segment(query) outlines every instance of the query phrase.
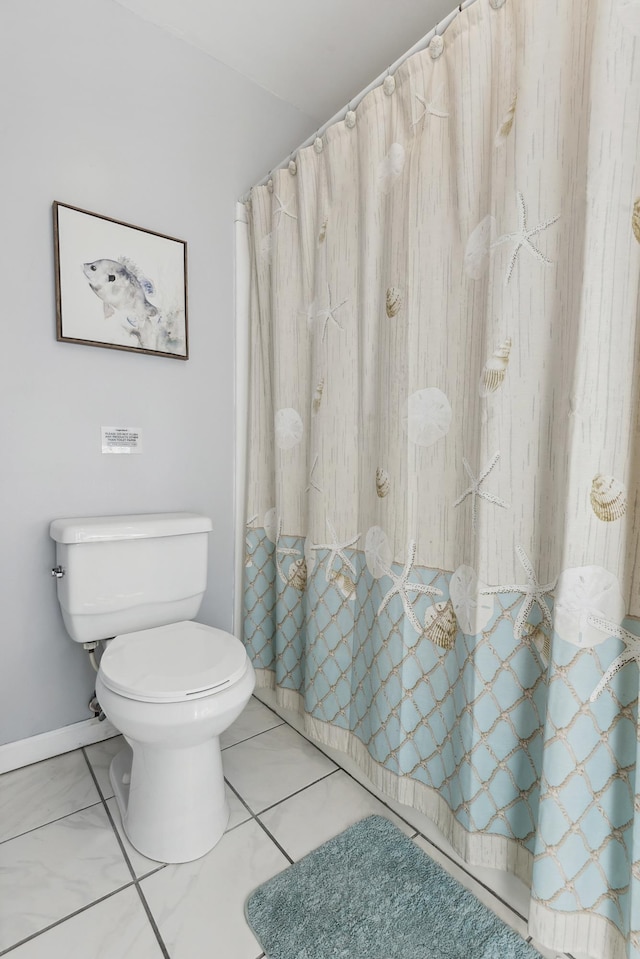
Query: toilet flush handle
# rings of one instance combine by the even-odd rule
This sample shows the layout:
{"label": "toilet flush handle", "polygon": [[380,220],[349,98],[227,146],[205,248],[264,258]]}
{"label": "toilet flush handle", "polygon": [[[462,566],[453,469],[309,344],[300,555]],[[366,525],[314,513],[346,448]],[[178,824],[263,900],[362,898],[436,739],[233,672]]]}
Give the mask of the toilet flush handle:
{"label": "toilet flush handle", "polygon": [[56,566],[51,569],[51,575],[56,578],[59,579],[63,578],[65,574],[65,569],[60,566]]}

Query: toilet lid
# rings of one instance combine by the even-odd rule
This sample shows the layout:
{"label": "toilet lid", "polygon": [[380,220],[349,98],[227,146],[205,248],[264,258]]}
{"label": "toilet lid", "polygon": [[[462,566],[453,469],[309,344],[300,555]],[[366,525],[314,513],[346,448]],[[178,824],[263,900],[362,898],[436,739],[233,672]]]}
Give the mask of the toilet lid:
{"label": "toilet lid", "polygon": [[244,647],[238,639],[225,631],[193,622],[182,622],[117,636],[109,643],[100,662],[100,672],[105,686],[125,697],[141,701],[158,702],[175,702],[208,694],[232,684],[242,676],[247,666],[247,655]]}

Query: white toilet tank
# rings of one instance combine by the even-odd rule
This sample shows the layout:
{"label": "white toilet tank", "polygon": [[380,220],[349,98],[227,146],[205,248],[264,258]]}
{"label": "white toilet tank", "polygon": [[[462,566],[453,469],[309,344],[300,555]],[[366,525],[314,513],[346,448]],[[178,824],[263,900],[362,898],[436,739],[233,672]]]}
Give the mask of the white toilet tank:
{"label": "white toilet tank", "polygon": [[195,513],[177,512],[60,519],[51,522],[50,535],[56,542],[56,562],[63,572],[58,571],[57,590],[66,629],[73,640],[80,643],[92,642],[125,633],[191,619],[198,613],[206,586],[208,550],[208,534],[213,527],[210,518]]}

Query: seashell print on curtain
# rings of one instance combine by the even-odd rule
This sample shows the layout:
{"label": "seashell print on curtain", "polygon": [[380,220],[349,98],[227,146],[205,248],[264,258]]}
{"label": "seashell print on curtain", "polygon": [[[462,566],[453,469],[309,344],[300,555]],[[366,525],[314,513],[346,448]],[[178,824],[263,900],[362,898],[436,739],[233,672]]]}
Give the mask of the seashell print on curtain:
{"label": "seashell print on curtain", "polygon": [[298,151],[295,177],[286,169],[273,173],[273,190],[256,186],[251,195],[251,333],[244,639],[262,685],[275,687],[279,703],[300,713],[311,736],[349,753],[378,787],[430,816],[466,860],[515,874],[530,887],[529,932],[542,947],[602,959],[640,959],[640,820],[637,729],[640,647],[640,0],[477,0],[457,14],[438,44],[406,59],[385,89],[375,89],[323,138],[324,148]]}

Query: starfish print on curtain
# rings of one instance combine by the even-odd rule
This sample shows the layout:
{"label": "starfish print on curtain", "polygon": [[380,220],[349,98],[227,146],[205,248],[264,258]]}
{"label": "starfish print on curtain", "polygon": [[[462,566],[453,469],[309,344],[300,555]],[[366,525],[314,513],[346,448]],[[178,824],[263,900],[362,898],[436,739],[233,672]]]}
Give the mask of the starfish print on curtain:
{"label": "starfish print on curtain", "polygon": [[493,504],[506,509],[510,508],[508,503],[495,495],[480,489],[481,485],[491,472],[497,463],[500,457],[500,452],[497,451],[488,465],[482,471],[476,480],[467,460],[463,457],[463,465],[471,481],[471,485],[464,492],[454,503],[454,508],[458,506],[470,495],[472,498],[472,530],[475,536],[477,521],[477,498],[480,497]]}
{"label": "starfish print on curtain", "polygon": [[305,488],[305,492],[308,492],[312,489],[323,494],[323,490],[318,484],[314,478],[314,473],[316,469],[318,462],[319,456],[320,455],[316,454],[313,461],[309,476],[309,485]]}
{"label": "starfish print on curtain", "polygon": [[[280,541],[282,525],[281,517],[278,522],[276,541],[275,557],[276,567],[278,574],[285,585],[289,585],[291,582],[296,569],[300,566],[301,558],[300,550],[293,548],[289,548],[280,546]],[[287,556],[298,557],[291,564],[289,568],[288,574],[284,572],[280,560],[280,556]]]}
{"label": "starfish print on curtain", "polygon": [[409,581],[415,559],[417,546],[415,541],[410,541],[408,545],[407,559],[403,570],[399,577],[395,575],[390,567],[381,566],[385,574],[392,579],[393,584],[384,597],[379,607],[377,615],[379,616],[395,595],[399,595],[406,615],[415,630],[419,635],[423,633],[423,628],[418,619],[408,592],[412,592],[429,596],[442,596],[442,590],[432,586]]}
{"label": "starfish print on curtain", "polygon": [[293,197],[288,203],[284,203],[278,194],[274,192],[274,197],[279,205],[273,212],[273,218],[280,213],[280,219],[277,224],[281,224],[283,215],[297,221],[297,215],[290,212],[288,208],[293,201]]}
{"label": "starfish print on curtain", "polygon": [[545,230],[559,219],[559,215],[546,220],[532,228],[527,228],[527,212],[523,194],[519,191],[517,195],[519,210],[519,226],[517,231],[500,236],[496,241],[491,244],[491,250],[502,244],[511,240],[515,240],[515,246],[509,261],[505,278],[505,286],[509,283],[520,251],[523,247],[537,259],[547,264],[553,263],[532,243],[532,238]]}
{"label": "starfish print on curtain", "polygon": [[339,330],[343,331],[344,329],[334,314],[349,301],[347,297],[337,305],[332,306],[331,286],[327,285],[328,300],[328,307],[317,312],[316,316],[318,320],[323,321],[322,340],[324,341],[327,331],[329,321],[332,321]]}
{"label": "starfish print on curtain", "polygon": [[441,84],[432,99],[429,101],[415,92],[414,97],[423,105],[423,111],[411,124],[412,128],[416,126],[428,115],[431,115],[441,119],[445,119],[449,117],[449,113],[435,105],[439,101],[445,85]]}
{"label": "starfish print on curtain", "polygon": [[588,624],[611,636],[622,640],[626,648],[615,658],[590,696],[590,701],[594,702],[601,694],[614,675],[630,662],[635,661],[640,669],[640,638],[621,626],[600,617],[590,614],[588,618]]}
{"label": "starfish print on curtain", "polygon": [[514,635],[516,639],[521,640],[527,637],[531,631],[526,629],[529,615],[536,604],[542,615],[543,622],[551,634],[553,627],[551,612],[545,598],[556,586],[557,577],[550,583],[543,585],[539,584],[534,568],[528,556],[521,546],[516,546],[516,552],[527,575],[527,585],[512,585],[492,587],[486,587],[480,590],[482,595],[493,595],[517,592],[523,594],[523,601],[514,625]]}
{"label": "starfish print on curtain", "polygon": [[329,550],[329,554],[325,576],[328,584],[331,580],[331,575],[336,557],[351,571],[354,576],[356,575],[355,567],[349,558],[345,555],[344,550],[353,547],[360,537],[360,532],[349,540],[342,542],[338,542],[336,530],[327,516],[326,522],[331,538],[331,542],[327,544],[312,544],[310,548],[315,551],[324,550]]}

